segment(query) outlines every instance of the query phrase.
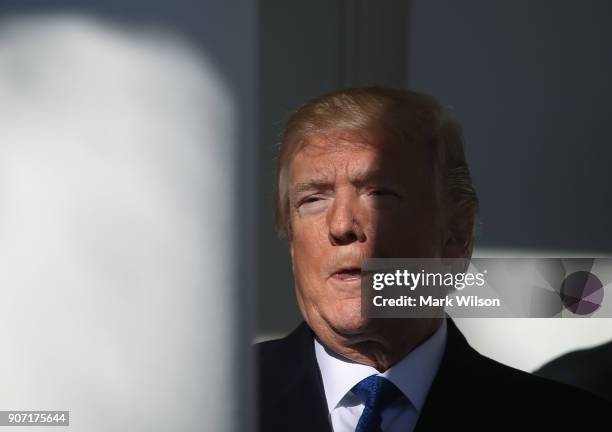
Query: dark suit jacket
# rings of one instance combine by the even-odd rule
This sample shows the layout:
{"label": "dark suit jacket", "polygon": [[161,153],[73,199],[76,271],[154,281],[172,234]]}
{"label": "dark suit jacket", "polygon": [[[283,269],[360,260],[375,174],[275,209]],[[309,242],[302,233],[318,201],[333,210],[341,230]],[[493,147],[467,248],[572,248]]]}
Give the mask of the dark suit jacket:
{"label": "dark suit jacket", "polygon": [[[609,430],[612,413],[612,406],[602,399],[583,391],[508,367],[481,355],[471,348],[453,322],[449,319],[445,353],[416,426],[416,431],[467,430],[558,431]],[[259,374],[258,405],[260,432],[294,432],[331,431],[321,376],[315,357],[312,330],[303,322],[288,336],[282,339],[260,343],[255,346]],[[512,345],[518,341],[507,341]]]}
{"label": "dark suit jacket", "polygon": [[584,389],[601,396],[612,402],[612,341],[593,348],[575,351],[564,355],[546,364],[534,373],[540,376],[557,381],[562,382]]}

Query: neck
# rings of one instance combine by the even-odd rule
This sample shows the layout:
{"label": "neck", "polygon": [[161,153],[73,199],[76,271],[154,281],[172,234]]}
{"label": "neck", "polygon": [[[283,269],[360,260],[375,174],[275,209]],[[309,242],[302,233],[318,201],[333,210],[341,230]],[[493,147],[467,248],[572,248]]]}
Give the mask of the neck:
{"label": "neck", "polygon": [[373,367],[380,372],[384,372],[398,362],[435,333],[442,323],[442,318],[434,318],[430,319],[380,319],[374,320],[358,333],[345,334],[331,328],[321,334],[316,334],[319,338],[328,348],[351,361]]}

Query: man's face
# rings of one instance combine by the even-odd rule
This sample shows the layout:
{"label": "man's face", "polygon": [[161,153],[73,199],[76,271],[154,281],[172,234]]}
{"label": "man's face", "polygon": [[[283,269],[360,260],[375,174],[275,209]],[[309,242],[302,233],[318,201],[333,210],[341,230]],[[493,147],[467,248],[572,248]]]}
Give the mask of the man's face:
{"label": "man's face", "polygon": [[344,132],[309,135],[300,151],[294,156],[290,169],[289,192],[292,235],[290,243],[298,304],[305,319],[317,334],[332,331],[343,334],[359,333],[368,322],[361,317],[360,269],[363,259],[370,257],[436,257],[442,254],[442,237],[440,218],[434,193],[433,171],[425,146],[419,142],[401,147],[377,132]]}

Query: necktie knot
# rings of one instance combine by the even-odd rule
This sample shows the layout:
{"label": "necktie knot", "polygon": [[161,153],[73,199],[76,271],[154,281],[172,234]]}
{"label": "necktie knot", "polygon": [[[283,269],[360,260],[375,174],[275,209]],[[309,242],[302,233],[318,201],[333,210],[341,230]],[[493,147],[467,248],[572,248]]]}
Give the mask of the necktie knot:
{"label": "necktie knot", "polygon": [[390,381],[383,377],[373,375],[362,380],[352,388],[352,392],[359,397],[367,408],[379,413],[397,397],[401,394],[400,390]]}

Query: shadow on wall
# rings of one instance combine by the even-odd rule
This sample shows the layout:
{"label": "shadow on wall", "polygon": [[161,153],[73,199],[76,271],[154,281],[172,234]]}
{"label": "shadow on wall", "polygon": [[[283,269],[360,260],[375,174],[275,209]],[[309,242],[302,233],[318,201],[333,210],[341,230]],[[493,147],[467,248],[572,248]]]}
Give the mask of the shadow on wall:
{"label": "shadow on wall", "polygon": [[[233,260],[234,175],[235,111],[227,88],[210,63],[184,41],[162,29],[124,27],[83,15],[55,15],[10,16],[0,24],[0,255],[2,298],[0,305],[0,336],[5,354],[0,357],[0,387],[12,390],[0,394],[0,407],[25,410],[71,410],[71,425],[80,430],[191,430],[205,418],[212,431],[232,429],[231,387],[233,324],[233,302],[228,284],[233,279],[226,263]],[[203,375],[213,367],[216,374]]]}

